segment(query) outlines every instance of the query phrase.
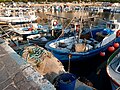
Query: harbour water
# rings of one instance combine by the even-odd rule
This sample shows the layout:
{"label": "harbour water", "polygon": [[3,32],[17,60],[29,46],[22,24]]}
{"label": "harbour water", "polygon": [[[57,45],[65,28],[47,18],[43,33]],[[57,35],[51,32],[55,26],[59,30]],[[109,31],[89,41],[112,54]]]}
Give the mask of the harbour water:
{"label": "harbour water", "polygon": [[[88,80],[94,85],[92,86],[99,90],[111,90],[111,86],[109,78],[106,72],[106,61],[108,58],[112,53],[111,53],[107,51],[106,52],[106,56],[104,57],[99,56],[101,55],[97,55],[94,57],[88,59],[90,60],[80,61],[79,60],[74,62],[72,61],[70,64],[70,72],[74,74],[79,78],[80,76],[80,80],[84,82],[88,81]],[[92,14],[99,15],[99,18],[107,20],[110,20],[111,16],[112,18],[113,13],[103,12],[105,13],[91,12],[85,12],[84,15],[88,17],[92,15]],[[50,14],[54,15],[70,18],[72,19],[74,17],[80,17],[81,13],[82,12],[68,12],[70,13],[66,12],[59,12],[57,13],[52,13]],[[114,16],[114,18],[118,20],[119,22],[120,20],[120,15],[119,13],[115,13]],[[63,62],[64,68],[65,66],[66,72],[68,69],[68,62]],[[100,23],[102,23],[101,21]]]}
{"label": "harbour water", "polygon": [[104,19],[109,20],[114,13],[114,18],[118,20],[119,22],[120,20],[120,13],[116,13],[104,12],[100,12],[86,11],[81,11],[77,12],[41,12],[37,14],[41,17],[39,18],[43,18],[47,16],[44,14],[49,14],[57,16],[59,16],[72,19],[74,17],[80,18],[81,16],[88,17],[92,16],[93,15],[99,15],[99,16],[101,19],[106,18]]}
{"label": "harbour water", "polygon": [[[104,57],[100,56],[99,54],[94,57],[92,57],[83,61],[75,60],[77,61],[71,61],[70,64],[67,62],[62,62],[64,66],[66,71],[70,71],[69,72],[74,74],[75,75],[76,75],[79,80],[84,82],[85,83],[90,85],[92,83],[91,87],[92,86],[94,87],[98,90],[111,90],[111,87],[109,78],[106,72],[106,62],[108,58],[112,53],[111,53],[108,51],[104,52],[106,53]],[[95,19],[92,21],[91,19],[91,22],[87,21],[88,22],[90,23],[88,24],[96,24],[100,23],[103,24],[102,20],[110,20],[111,17],[113,17],[113,14],[111,13],[100,13],[96,12],[80,11],[73,12],[69,11],[71,12],[39,12],[38,15],[40,18],[41,19],[45,22],[47,22],[47,20],[51,21],[53,18],[57,19],[56,18],[60,20],[64,28],[65,28],[70,21],[73,17],[80,18],[84,18],[81,16],[85,16],[83,17],[88,18],[94,15],[98,15],[100,19]],[[118,20],[119,22],[120,20],[120,14],[116,13],[117,14],[114,14],[114,18]],[[39,19],[38,22],[42,23],[43,24]],[[65,19],[61,19],[61,17],[63,18]],[[49,23],[50,22],[46,23],[49,24]],[[53,17],[49,17],[52,16],[53,16]]]}

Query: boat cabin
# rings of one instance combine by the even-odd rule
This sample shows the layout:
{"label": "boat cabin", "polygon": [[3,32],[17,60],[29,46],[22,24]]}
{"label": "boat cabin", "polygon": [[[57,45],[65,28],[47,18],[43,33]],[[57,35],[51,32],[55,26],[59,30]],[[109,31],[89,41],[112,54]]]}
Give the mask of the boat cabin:
{"label": "boat cabin", "polygon": [[120,22],[119,22],[116,20],[110,20],[106,25],[108,26],[106,27],[114,31],[118,31],[120,28]]}

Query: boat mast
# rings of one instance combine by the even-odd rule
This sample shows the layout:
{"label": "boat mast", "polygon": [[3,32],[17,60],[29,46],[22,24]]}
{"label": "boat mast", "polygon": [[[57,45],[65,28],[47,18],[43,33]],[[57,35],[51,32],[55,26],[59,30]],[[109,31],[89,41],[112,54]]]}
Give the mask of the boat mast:
{"label": "boat mast", "polygon": [[70,24],[71,24],[75,17],[74,16],[70,22],[69,22],[65,28],[63,26],[62,31],[62,32],[58,38],[55,40],[57,40],[62,36],[64,35],[64,30],[66,30]]}
{"label": "boat mast", "polygon": [[81,11],[82,15],[80,19],[80,27],[78,36],[78,40],[79,40],[82,32],[83,24],[83,13],[84,7],[82,7],[82,13]]}
{"label": "boat mast", "polygon": [[[5,29],[4,31],[2,27],[0,27],[0,28],[7,36],[8,37],[9,37],[12,42],[17,46],[18,46],[11,37],[6,31],[5,33]],[[3,36],[4,36],[4,35],[3,34]],[[1,37],[2,37],[2,36],[1,35]]]}

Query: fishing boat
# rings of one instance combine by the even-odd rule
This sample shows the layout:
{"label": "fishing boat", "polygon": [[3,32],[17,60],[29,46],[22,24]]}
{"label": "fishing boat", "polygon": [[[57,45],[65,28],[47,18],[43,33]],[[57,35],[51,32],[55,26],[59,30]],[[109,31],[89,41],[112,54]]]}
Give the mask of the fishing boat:
{"label": "fishing boat", "polygon": [[11,22],[9,25],[10,29],[7,30],[10,31],[20,34],[18,35],[22,35],[24,40],[27,40],[27,36],[31,35],[35,35],[41,33],[39,32],[47,31],[48,33],[48,27],[47,29],[42,27],[45,27],[37,23],[30,23],[26,24],[16,25],[15,26],[11,25]]}
{"label": "fishing boat", "polygon": [[[84,35],[85,36],[81,38],[77,35],[68,37],[57,38],[59,39],[53,40],[49,42],[45,45],[46,48],[53,53],[53,55],[63,62],[64,61],[68,61],[70,59],[71,61],[80,60],[80,61],[83,60],[89,60],[88,58],[92,57],[100,53],[101,52],[106,51],[109,46],[113,45],[114,42],[116,42],[120,41],[119,37],[120,27],[120,23],[116,20],[110,20],[110,21],[106,23],[107,28],[98,28],[93,30],[89,30],[89,32]],[[71,55],[71,58],[69,58],[69,55]]]}
{"label": "fishing boat", "polygon": [[[59,34],[60,35],[60,33],[56,31],[55,33],[54,31],[55,35],[53,37],[51,33],[42,33],[33,35],[27,36],[27,40],[29,44],[36,44],[37,45],[45,48],[45,44],[50,41],[55,39],[58,38]],[[63,35],[65,36],[69,35],[67,34],[68,35]],[[60,30],[59,29],[59,31],[60,31]]]}
{"label": "fishing boat", "polygon": [[[49,35],[45,35],[43,36],[38,36],[37,38],[31,39],[27,39],[29,44],[35,44],[45,48],[46,47],[44,47],[46,43],[56,38],[54,37]],[[30,38],[29,35],[28,38]]]}
{"label": "fishing boat", "polygon": [[8,25],[12,27],[8,30],[10,31],[13,31],[22,35],[25,34],[34,34],[38,33],[37,30],[38,28],[39,30],[37,23],[32,23],[28,24],[20,26],[15,26],[15,27],[11,25]]}
{"label": "fishing boat", "polygon": [[[36,35],[31,35],[27,37],[28,43],[31,44],[35,44],[45,48],[45,44],[50,41],[55,39],[58,38],[62,31],[62,25],[60,22],[59,24],[57,20],[52,20],[51,23],[51,29],[47,28],[50,26],[45,25],[47,29],[46,30],[44,26],[43,26],[40,28],[41,30],[40,34]],[[70,30],[66,30],[64,31],[68,31]]]}
{"label": "fishing boat", "polygon": [[120,48],[118,48],[109,58],[107,62],[107,69],[106,67],[107,73],[110,78],[112,89],[113,90],[119,90],[120,88]]}
{"label": "fishing boat", "polygon": [[28,22],[33,22],[39,17],[36,16],[34,11],[28,10],[24,10],[27,12],[22,12],[24,11],[18,8],[16,9],[15,7],[15,10],[11,11],[13,10],[7,10],[9,9],[5,10],[6,12],[6,14],[5,14],[1,16],[0,15],[0,20],[1,22],[5,22],[13,24],[20,24]]}
{"label": "fishing boat", "polygon": [[[37,23],[31,23],[20,25],[19,28],[16,24],[15,28],[12,24],[11,26],[11,23],[9,23],[9,26],[13,28],[9,29],[9,31],[13,31],[20,34],[21,35],[31,35],[41,33],[49,33],[53,30],[50,30],[52,29],[54,29],[54,33],[55,32],[58,32],[56,31],[55,30],[56,29],[57,30],[61,30],[60,27],[61,29],[61,25],[59,24],[55,25],[54,28],[52,28],[50,29],[49,26],[50,25],[41,25]],[[58,26],[57,27],[57,25],[58,25]]]}

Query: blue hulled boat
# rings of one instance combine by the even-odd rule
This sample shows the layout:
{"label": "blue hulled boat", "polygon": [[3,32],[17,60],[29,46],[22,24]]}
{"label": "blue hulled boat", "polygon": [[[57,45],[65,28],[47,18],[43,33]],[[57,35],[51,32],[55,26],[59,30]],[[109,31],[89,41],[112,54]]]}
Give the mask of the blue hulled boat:
{"label": "blue hulled boat", "polygon": [[[89,30],[91,31],[85,34],[87,35],[85,35],[80,38],[77,37],[79,36],[74,36],[59,38],[59,39],[48,42],[45,46],[47,49],[53,53],[53,55],[63,62],[64,61],[68,61],[70,59],[72,61],[80,60],[84,60],[94,56],[106,50],[107,50],[108,47],[112,45],[116,42],[119,42],[120,40],[119,36],[120,30],[119,32],[120,28],[120,23],[116,20],[112,20],[106,23],[107,27],[108,28],[100,28],[102,29],[98,28],[93,30]],[[70,55],[71,57],[71,58],[69,57]]]}
{"label": "blue hulled boat", "polygon": [[112,89],[113,90],[120,90],[120,48],[118,48],[109,58],[107,62],[107,66],[106,70],[107,68],[107,73],[110,78]]}

